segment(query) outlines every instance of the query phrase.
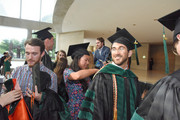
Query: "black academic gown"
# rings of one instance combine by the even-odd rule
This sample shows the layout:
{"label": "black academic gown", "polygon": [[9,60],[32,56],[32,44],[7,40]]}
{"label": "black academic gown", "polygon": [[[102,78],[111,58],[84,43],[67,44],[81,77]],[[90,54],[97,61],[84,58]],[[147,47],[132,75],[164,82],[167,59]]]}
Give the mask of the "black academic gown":
{"label": "black academic gown", "polygon": [[137,77],[129,70],[124,70],[114,65],[110,64],[108,64],[97,73],[94,78],[92,83],[88,89],[85,95],[85,98],[80,109],[79,115],[78,116],[80,120],[113,120],[114,116],[114,110],[113,108],[114,104],[113,93],[114,95],[112,74],[115,74],[116,78],[117,86],[117,119],[120,120],[129,120],[134,112],[136,107],[140,104],[141,100],[141,95],[143,91],[140,86],[141,85],[139,82]]}
{"label": "black academic gown", "polygon": [[8,113],[6,108],[4,107],[3,109],[1,105],[0,104],[0,120],[8,120]]}
{"label": "black academic gown", "polygon": [[[34,100],[34,102],[33,107],[31,103],[31,98],[26,96],[25,95],[24,99],[33,119],[34,120],[70,120],[70,114],[68,110],[68,106],[67,106],[65,101],[57,93],[50,89],[49,88],[50,84],[51,86],[51,82],[50,75],[45,72],[40,71],[40,87],[42,95],[41,102]],[[5,85],[8,90],[11,90],[13,86],[12,81],[13,80],[9,80],[5,82]],[[19,101],[17,101],[12,104],[11,105],[11,110],[14,111],[18,102]],[[6,112],[6,117],[7,115],[7,110]],[[30,116],[29,115],[30,120],[31,120]]]}
{"label": "black academic gown", "polygon": [[163,78],[156,83],[149,91],[145,97],[142,103],[133,115],[132,120],[180,120],[180,70],[177,70],[177,71]]}
{"label": "black academic gown", "polygon": [[51,60],[51,58],[45,51],[45,55],[42,57],[42,61],[45,66],[51,70],[53,70],[53,64]]}
{"label": "black academic gown", "polygon": [[53,90],[49,89],[49,87],[51,84],[51,80],[50,75],[45,72],[40,71],[40,80],[41,90],[43,95],[42,96],[41,102],[39,102],[35,101],[33,108],[31,108],[30,99],[29,97],[26,97],[25,100],[29,109],[31,109],[31,112],[33,116],[33,120],[70,120],[70,114],[67,108],[66,101],[65,103],[64,99],[55,92]]}

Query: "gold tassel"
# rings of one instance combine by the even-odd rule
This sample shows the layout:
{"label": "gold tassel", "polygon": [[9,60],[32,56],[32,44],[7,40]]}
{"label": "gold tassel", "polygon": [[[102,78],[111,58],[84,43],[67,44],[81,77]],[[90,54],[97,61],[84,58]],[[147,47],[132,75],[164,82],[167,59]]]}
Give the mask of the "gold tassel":
{"label": "gold tassel", "polygon": [[113,120],[117,120],[117,86],[115,74],[111,75],[113,76],[113,91],[114,105],[114,111]]}
{"label": "gold tassel", "polygon": [[117,120],[117,109],[114,109],[114,120]]}

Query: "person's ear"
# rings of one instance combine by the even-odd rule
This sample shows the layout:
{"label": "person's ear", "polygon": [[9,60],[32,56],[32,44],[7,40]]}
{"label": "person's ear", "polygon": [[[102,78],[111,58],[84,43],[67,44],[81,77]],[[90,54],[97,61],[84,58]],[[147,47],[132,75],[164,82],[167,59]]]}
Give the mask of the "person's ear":
{"label": "person's ear", "polygon": [[41,54],[41,58],[45,55],[45,51],[44,50]]}
{"label": "person's ear", "polygon": [[128,57],[131,57],[133,53],[132,50],[129,50],[128,55]]}
{"label": "person's ear", "polygon": [[176,36],[179,41],[180,39],[180,34],[176,34],[178,35]]}

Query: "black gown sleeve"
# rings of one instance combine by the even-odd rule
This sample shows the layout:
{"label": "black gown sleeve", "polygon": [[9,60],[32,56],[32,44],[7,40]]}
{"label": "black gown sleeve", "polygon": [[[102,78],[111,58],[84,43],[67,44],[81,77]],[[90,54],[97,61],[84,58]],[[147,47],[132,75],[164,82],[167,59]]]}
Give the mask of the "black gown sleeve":
{"label": "black gown sleeve", "polygon": [[45,66],[51,70],[53,70],[53,64],[49,55],[45,52],[45,54],[42,58],[42,61]]}
{"label": "black gown sleeve", "polygon": [[0,120],[9,120],[8,117],[8,112],[6,108],[5,107],[3,108],[0,104]]}
{"label": "black gown sleeve", "polygon": [[180,120],[180,94],[179,96],[180,90],[180,71],[178,72],[176,72],[171,75],[165,77],[160,80],[154,85],[152,87],[148,92],[141,104],[134,114],[132,118],[132,120],[138,120],[133,118],[137,117],[135,116],[139,116],[143,119],[148,120]]}
{"label": "black gown sleeve", "polygon": [[99,73],[94,77],[93,81],[88,89],[86,93],[85,98],[81,106],[80,111],[78,116],[79,118],[79,120],[112,120],[113,118],[113,82],[111,77],[109,74]]}

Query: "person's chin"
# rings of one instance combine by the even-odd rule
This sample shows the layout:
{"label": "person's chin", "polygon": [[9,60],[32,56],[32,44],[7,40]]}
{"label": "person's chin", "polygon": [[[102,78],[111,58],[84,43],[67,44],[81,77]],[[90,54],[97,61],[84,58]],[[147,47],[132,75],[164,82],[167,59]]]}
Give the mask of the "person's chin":
{"label": "person's chin", "polygon": [[122,61],[120,60],[115,60],[114,63],[118,65],[122,63]]}
{"label": "person's chin", "polygon": [[33,67],[35,65],[33,64],[28,64],[29,67]]}

